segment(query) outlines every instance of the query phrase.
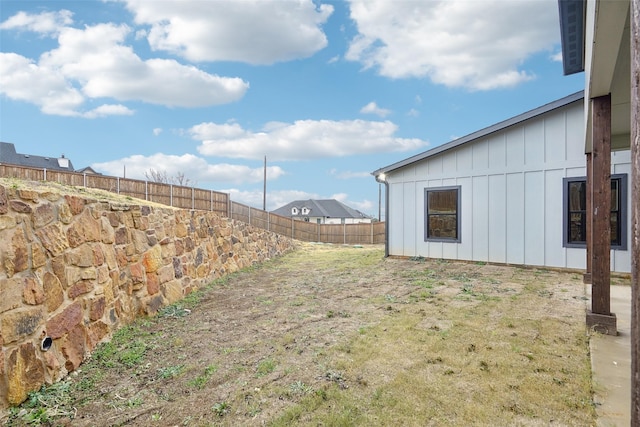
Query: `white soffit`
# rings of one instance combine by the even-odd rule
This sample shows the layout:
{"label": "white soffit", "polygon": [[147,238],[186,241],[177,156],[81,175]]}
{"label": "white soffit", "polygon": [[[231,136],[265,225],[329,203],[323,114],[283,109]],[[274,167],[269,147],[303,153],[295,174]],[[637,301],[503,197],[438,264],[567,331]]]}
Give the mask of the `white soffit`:
{"label": "white soffit", "polygon": [[[586,79],[586,100],[609,94],[612,94],[612,150],[629,148],[629,137],[630,121],[629,110],[630,72],[629,9],[630,5],[629,1],[611,0],[601,0],[596,2],[592,2],[587,9],[587,25],[592,25],[591,29],[587,28],[586,49],[587,54]],[[592,139],[591,134],[592,119],[591,102],[585,102],[586,116],[586,131],[585,152],[590,153],[592,149]]]}

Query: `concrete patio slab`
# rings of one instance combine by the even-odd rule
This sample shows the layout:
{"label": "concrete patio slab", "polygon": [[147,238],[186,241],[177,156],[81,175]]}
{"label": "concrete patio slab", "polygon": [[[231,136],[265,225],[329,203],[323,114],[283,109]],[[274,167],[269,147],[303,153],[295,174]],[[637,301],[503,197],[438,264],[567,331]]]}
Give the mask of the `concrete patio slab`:
{"label": "concrete patio slab", "polygon": [[[614,336],[601,334],[595,332],[591,334],[590,343],[591,359],[595,394],[594,398],[597,405],[598,426],[607,427],[622,427],[630,425],[631,357],[630,334],[631,302],[631,286],[611,285],[611,312],[616,314],[618,334]],[[591,297],[591,286],[587,285],[587,296]],[[592,306],[589,299],[588,307]]]}

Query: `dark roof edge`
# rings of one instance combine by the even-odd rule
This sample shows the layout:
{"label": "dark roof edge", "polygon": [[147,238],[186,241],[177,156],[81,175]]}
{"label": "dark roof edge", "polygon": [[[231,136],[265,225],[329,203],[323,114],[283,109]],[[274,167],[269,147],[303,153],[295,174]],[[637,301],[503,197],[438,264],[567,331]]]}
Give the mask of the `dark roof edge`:
{"label": "dark roof edge", "polygon": [[584,71],[584,61],[585,55],[584,50],[585,28],[585,13],[586,9],[584,0],[558,0],[559,15],[561,39],[563,70],[564,75],[570,75]]}
{"label": "dark roof edge", "polygon": [[466,143],[505,129],[533,118],[578,101],[584,99],[584,91],[580,91],[521,114],[457,139],[441,145],[390,165],[375,170],[371,174],[375,176],[392,171],[433,156],[462,145]]}

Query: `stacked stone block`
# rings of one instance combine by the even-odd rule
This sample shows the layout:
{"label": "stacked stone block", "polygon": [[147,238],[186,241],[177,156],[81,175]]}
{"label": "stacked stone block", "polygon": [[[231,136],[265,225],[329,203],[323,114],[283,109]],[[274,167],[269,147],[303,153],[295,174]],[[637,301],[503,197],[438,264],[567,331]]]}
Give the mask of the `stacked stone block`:
{"label": "stacked stone block", "polygon": [[55,382],[76,369],[100,342],[109,338],[113,331],[140,316],[153,315],[163,306],[170,304],[221,276],[280,255],[294,247],[291,239],[204,211],[193,211],[131,203],[107,201],[43,191],[28,190],[0,185],[0,408],[23,402],[30,391],[38,390],[43,384]]}

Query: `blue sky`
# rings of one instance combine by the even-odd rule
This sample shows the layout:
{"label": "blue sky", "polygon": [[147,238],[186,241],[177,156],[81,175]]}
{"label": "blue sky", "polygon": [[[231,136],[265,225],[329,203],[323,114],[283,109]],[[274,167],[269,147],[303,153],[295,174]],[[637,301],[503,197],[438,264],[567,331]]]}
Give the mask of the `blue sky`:
{"label": "blue sky", "polygon": [[89,166],[104,174],[142,179],[153,169],[172,178],[182,174],[198,187],[230,193],[234,201],[261,208],[263,201],[263,161],[267,157],[267,210],[273,210],[296,199],[333,198],[373,216],[378,216],[378,185],[370,172],[575,92],[584,87],[584,75],[562,76],[557,0],[364,0],[360,1],[262,0],[164,0],[61,1],[1,0],[0,5],[0,141],[15,143],[18,153],[69,157],[77,169]]}

